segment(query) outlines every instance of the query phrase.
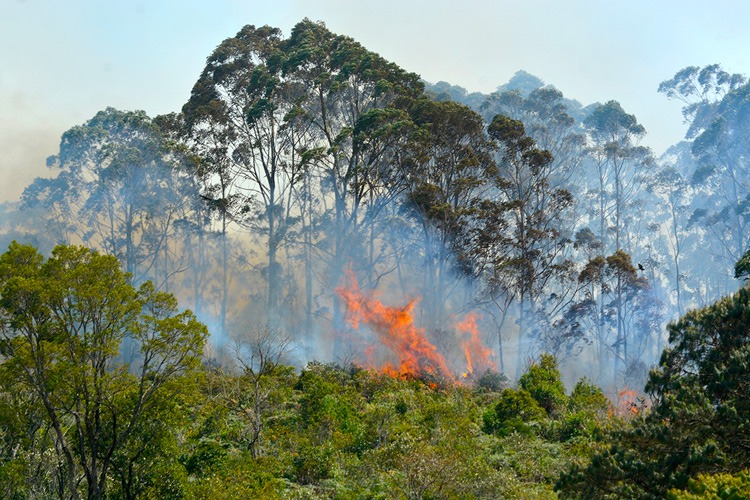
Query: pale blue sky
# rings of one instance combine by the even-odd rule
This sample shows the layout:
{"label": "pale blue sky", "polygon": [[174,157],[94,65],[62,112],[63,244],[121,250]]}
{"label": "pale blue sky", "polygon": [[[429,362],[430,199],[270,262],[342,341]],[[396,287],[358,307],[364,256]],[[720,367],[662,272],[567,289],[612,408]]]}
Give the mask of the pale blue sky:
{"label": "pale blue sky", "polygon": [[209,53],[224,39],[235,34],[244,24],[267,24],[281,28],[285,35],[303,17],[324,21],[331,31],[351,36],[368,48],[431,82],[445,80],[473,91],[490,92],[521,68],[556,86],[568,97],[587,103],[616,99],[645,126],[649,134],[644,143],[659,153],[682,138],[684,131],[679,105],[656,93],[657,85],[685,66],[720,63],[729,71],[750,74],[750,28],[750,2],[740,1],[487,0],[433,1],[382,0],[372,1],[338,0],[276,1],[242,0],[0,0],[0,201],[17,198],[25,185],[38,175],[45,175],[44,158],[56,152],[61,133],[108,106],[129,110],[142,109],[151,115],[180,110]]}

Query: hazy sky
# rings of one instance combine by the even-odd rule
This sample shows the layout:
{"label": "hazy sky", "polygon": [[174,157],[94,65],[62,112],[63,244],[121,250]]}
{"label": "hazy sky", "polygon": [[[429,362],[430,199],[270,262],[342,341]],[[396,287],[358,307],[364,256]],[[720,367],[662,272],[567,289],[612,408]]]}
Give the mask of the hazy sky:
{"label": "hazy sky", "polygon": [[0,0],[0,201],[18,198],[24,186],[38,175],[48,175],[44,158],[56,153],[61,133],[110,105],[123,110],[144,109],[150,116],[180,110],[211,51],[224,39],[234,35],[244,24],[279,26],[285,34],[304,17],[325,22],[330,31],[351,36],[369,49],[432,82],[444,80],[472,91],[490,92],[522,68],[584,104],[616,99],[643,124],[649,134],[643,142],[659,153],[682,138],[684,131],[679,105],[656,93],[657,85],[685,66],[720,63],[727,71],[750,74],[750,30],[746,27],[750,14],[749,1],[490,0],[483,1],[337,0],[211,0]]}

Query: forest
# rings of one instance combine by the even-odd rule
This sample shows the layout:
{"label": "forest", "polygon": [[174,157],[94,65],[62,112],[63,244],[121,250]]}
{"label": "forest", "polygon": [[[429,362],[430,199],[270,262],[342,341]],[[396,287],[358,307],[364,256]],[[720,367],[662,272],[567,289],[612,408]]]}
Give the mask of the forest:
{"label": "forest", "polygon": [[62,134],[58,153],[48,158],[49,175],[27,185],[20,200],[0,205],[0,497],[24,498],[745,498],[750,496],[750,173],[750,80],[716,65],[683,68],[653,90],[682,103],[687,136],[659,157],[641,143],[647,132],[616,100],[583,105],[523,70],[490,94],[473,93],[447,82],[429,83],[320,23],[304,19],[286,36],[276,27],[247,25],[213,50],[181,110],[159,116],[108,108]]}

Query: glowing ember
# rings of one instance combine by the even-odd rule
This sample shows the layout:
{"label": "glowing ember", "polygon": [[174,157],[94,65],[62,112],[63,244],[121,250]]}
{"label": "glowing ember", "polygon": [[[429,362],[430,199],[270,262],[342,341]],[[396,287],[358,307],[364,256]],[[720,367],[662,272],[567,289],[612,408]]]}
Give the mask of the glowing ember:
{"label": "glowing ember", "polygon": [[474,313],[469,313],[462,321],[456,324],[456,329],[461,333],[463,338],[460,343],[465,353],[467,364],[467,370],[463,375],[465,379],[477,372],[481,373],[489,369],[495,370],[495,365],[492,359],[492,351],[482,343],[477,325],[477,315]]}
{"label": "glowing ember", "polygon": [[415,302],[413,301],[403,307],[392,307],[383,305],[374,295],[367,296],[360,291],[353,273],[347,272],[347,284],[336,289],[336,293],[347,303],[347,321],[354,329],[358,329],[360,323],[365,323],[377,334],[383,346],[387,347],[398,359],[399,367],[386,363],[376,367],[369,352],[368,359],[372,366],[389,375],[403,377],[419,377],[427,374],[451,379],[450,372],[442,355],[438,353],[436,347],[427,340],[423,331],[414,325],[412,314]]}

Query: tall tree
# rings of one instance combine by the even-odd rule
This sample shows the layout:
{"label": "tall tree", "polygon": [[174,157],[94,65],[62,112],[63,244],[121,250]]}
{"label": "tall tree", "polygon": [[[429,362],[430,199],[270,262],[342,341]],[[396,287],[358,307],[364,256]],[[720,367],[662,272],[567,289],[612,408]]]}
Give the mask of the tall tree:
{"label": "tall tree", "polygon": [[497,143],[500,153],[497,176],[495,182],[498,198],[507,219],[507,231],[497,234],[499,252],[493,257],[489,277],[490,293],[499,293],[504,296],[504,309],[515,303],[518,310],[518,347],[517,372],[522,371],[524,356],[530,355],[527,343],[529,339],[530,323],[536,314],[543,293],[553,281],[564,276],[569,266],[563,257],[563,251],[570,241],[562,230],[562,221],[573,204],[572,194],[563,188],[550,188],[552,156],[550,152],[536,147],[535,141],[526,134],[523,123],[502,115],[497,115],[488,128],[489,135]]}
{"label": "tall tree", "polygon": [[[569,192],[574,202],[553,222],[557,232],[567,238],[574,234],[577,227],[585,218],[583,213],[586,208],[582,201],[586,199],[586,137],[581,120],[584,114],[579,103],[564,98],[561,92],[527,73],[519,72],[511,81],[486,98],[480,107],[481,112],[489,123],[498,114],[522,122],[528,136],[534,140],[538,149],[549,151],[553,159],[538,175],[546,184],[547,193]],[[563,355],[575,348],[580,335],[565,327],[564,312],[571,303],[578,287],[575,283],[572,262],[574,248],[570,244],[559,247],[558,262],[566,262],[567,271],[558,266],[555,279],[548,282],[542,303],[545,312],[536,317],[546,325],[540,326],[539,332],[543,336],[537,339],[546,351]],[[507,304],[502,308],[507,310]]]}
{"label": "tall tree", "polygon": [[[25,206],[41,206],[49,210],[51,229],[60,228],[56,235],[60,243],[85,243],[117,257],[138,283],[155,274],[161,264],[160,258],[164,252],[170,251],[169,242],[174,233],[174,223],[196,199],[196,188],[186,170],[187,158],[178,151],[171,149],[158,128],[144,112],[124,112],[109,107],[82,125],[68,130],[62,137],[59,154],[48,159],[49,166],[58,172],[53,179],[38,178],[24,190],[23,198]],[[173,272],[181,267],[178,263],[165,273]]]}
{"label": "tall tree", "polygon": [[500,114],[522,122],[528,135],[535,141],[538,148],[549,151],[554,158],[549,167],[549,184],[551,189],[563,188],[572,191],[576,189],[582,190],[581,180],[583,172],[582,163],[585,157],[586,138],[581,123],[574,117],[582,111],[574,107],[577,103],[566,100],[560,91],[551,87],[536,88],[524,96],[519,90],[508,90],[491,94],[482,105],[482,111],[489,123],[495,115]]}
{"label": "tall tree", "polygon": [[734,284],[731,278],[732,265],[740,258],[748,243],[747,235],[750,228],[750,155],[748,125],[750,121],[750,108],[747,101],[750,96],[750,84],[745,76],[726,72],[718,64],[703,67],[688,67],[676,73],[673,78],[661,83],[658,91],[684,103],[683,114],[689,125],[685,138],[692,140],[691,151],[695,161],[695,169],[690,173],[693,186],[701,195],[694,206],[693,219],[705,229],[712,242],[704,252],[724,266],[723,279],[719,289],[714,292],[717,296],[727,292]]}
{"label": "tall tree", "polygon": [[305,123],[299,119],[302,112],[299,106],[306,97],[299,85],[281,74],[284,55],[280,30],[266,26],[257,28],[248,24],[236,36],[223,41],[211,55],[183,110],[196,146],[207,154],[214,167],[207,172],[215,184],[205,195],[221,206],[222,233],[226,233],[226,227],[229,218],[264,235],[267,261],[261,272],[266,278],[266,305],[269,323],[277,323],[280,319],[280,303],[282,299],[282,272],[278,253],[287,240],[287,234],[297,217],[292,205],[295,184],[302,179],[300,150],[304,149]]}
{"label": "tall tree", "polygon": [[598,236],[608,248],[629,250],[633,242],[628,227],[630,220],[628,211],[643,185],[646,168],[653,162],[649,149],[637,145],[639,141],[645,134],[645,129],[637,121],[634,115],[626,113],[617,101],[610,101],[605,104],[596,106],[592,112],[584,121],[591,141],[590,154],[593,159],[598,183],[597,187],[599,230]]}
{"label": "tall tree", "polygon": [[97,499],[105,496],[114,459],[133,439],[170,383],[196,366],[199,361],[207,331],[189,311],[178,313],[176,300],[171,295],[155,292],[152,283],[146,282],[136,291],[116,259],[79,247],[57,246],[47,261],[34,248],[13,244],[0,258],[0,343],[4,360],[0,365],[3,389],[20,388],[33,392],[39,399],[43,418],[53,431],[66,497],[79,498],[79,484],[84,486],[87,498]]}
{"label": "tall tree", "polygon": [[415,104],[411,112],[412,118],[423,133],[419,148],[417,165],[409,175],[409,187],[405,200],[407,210],[417,222],[421,235],[419,247],[423,261],[424,293],[423,314],[429,329],[441,329],[446,323],[446,301],[453,286],[470,266],[469,230],[480,208],[479,202],[495,172],[495,166],[491,156],[490,145],[484,134],[481,117],[465,106],[451,102],[438,102],[422,100]]}
{"label": "tall tree", "polygon": [[677,171],[674,167],[667,167],[662,170],[657,177],[653,187],[667,216],[667,234],[668,250],[672,261],[673,273],[673,287],[678,315],[683,315],[685,298],[684,293],[686,286],[686,277],[681,267],[684,259],[688,236],[687,232],[688,212],[691,193],[690,186]]}
{"label": "tall tree", "polygon": [[[368,209],[380,210],[384,206],[370,203],[373,194],[385,181],[394,179],[384,170],[383,155],[387,153],[378,141],[358,140],[357,132],[371,129],[364,124],[374,119],[383,120],[387,123],[399,123],[408,98],[418,97],[423,88],[416,74],[409,73],[367,50],[350,38],[333,34],[323,24],[305,20],[295,26],[285,44],[284,75],[304,89],[304,115],[311,129],[314,141],[307,147],[305,158],[317,174],[322,192],[321,203],[324,218],[331,221],[326,228],[324,240],[319,244],[329,270],[325,279],[325,288],[331,293],[340,281],[344,267],[355,256],[350,252],[358,247],[354,243],[368,240],[364,232],[376,220]],[[333,330],[340,332],[344,327],[342,305],[337,295],[333,294]]]}
{"label": "tall tree", "polygon": [[[186,113],[174,113],[158,116],[155,120],[167,137],[193,158],[187,171],[193,176],[200,202],[196,204],[195,217],[183,224],[190,242],[185,247],[188,254],[188,266],[191,276],[195,312],[201,317],[207,300],[205,292],[210,281],[206,275],[210,264],[213,245],[218,240],[221,255],[220,264],[221,268],[219,292],[219,325],[222,332],[226,332],[227,307],[230,281],[228,231],[241,201],[233,187],[238,175],[226,151],[226,135],[231,132],[217,120],[210,120],[203,115],[217,112],[217,106],[205,105]],[[218,229],[213,225],[218,220]]]}
{"label": "tall tree", "polygon": [[[597,350],[599,375],[602,380],[610,379],[618,387],[624,382],[631,383],[643,375],[645,365],[643,359],[645,354],[653,354],[648,350],[653,348],[653,336],[660,326],[660,305],[651,294],[648,280],[639,274],[639,270],[632,263],[631,256],[620,249],[607,257],[597,255],[584,265],[577,278],[583,287],[583,295],[572,304],[566,315],[567,324],[584,334],[587,329]],[[610,367],[611,360],[611,378],[604,371]]]}

